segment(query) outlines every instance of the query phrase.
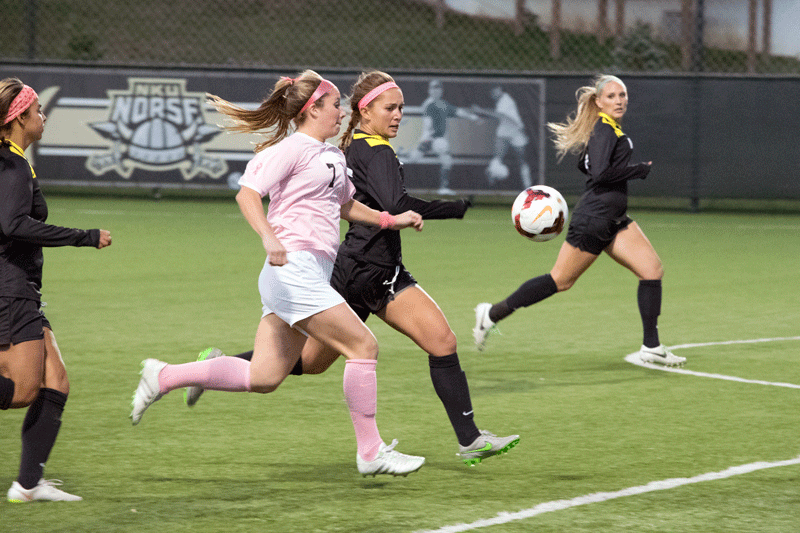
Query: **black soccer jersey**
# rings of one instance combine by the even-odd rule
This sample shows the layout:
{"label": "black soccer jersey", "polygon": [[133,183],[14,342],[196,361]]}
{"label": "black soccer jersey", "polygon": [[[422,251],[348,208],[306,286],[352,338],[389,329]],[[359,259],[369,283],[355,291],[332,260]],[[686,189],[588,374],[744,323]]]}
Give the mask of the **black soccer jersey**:
{"label": "black soccer jersey", "polygon": [[626,216],[627,204],[628,180],[645,178],[652,167],[645,163],[629,164],[633,150],[633,144],[629,137],[623,133],[616,121],[604,113],[600,113],[600,118],[596,123],[590,138],[578,161],[578,169],[586,175],[586,190],[576,206],[574,212],[613,220],[617,220]]}
{"label": "black soccer jersey", "polygon": [[46,202],[29,164],[16,146],[3,143],[0,147],[0,189],[2,196],[0,202],[0,296],[29,299],[39,301],[42,277],[43,255],[42,246],[97,246],[100,238],[100,230],[80,230],[45,224],[48,214]]}
{"label": "black soccer jersey", "polygon": [[[355,199],[364,204],[379,211],[386,211],[394,215],[410,210],[417,212],[425,219],[462,218],[468,207],[464,200],[446,201],[442,200],[426,201],[409,195],[405,188],[403,168],[392,147],[385,138],[356,130],[352,142],[345,152],[348,167],[352,170],[352,181],[356,189]],[[352,221],[338,252],[353,258],[384,266],[395,266],[402,262],[400,231],[379,228]]]}

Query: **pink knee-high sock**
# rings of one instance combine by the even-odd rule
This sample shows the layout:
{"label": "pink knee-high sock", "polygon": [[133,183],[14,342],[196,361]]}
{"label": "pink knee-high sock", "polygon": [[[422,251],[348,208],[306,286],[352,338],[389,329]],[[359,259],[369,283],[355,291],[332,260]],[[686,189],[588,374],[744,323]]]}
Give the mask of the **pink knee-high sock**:
{"label": "pink knee-high sock", "polygon": [[344,395],[349,408],[356,436],[358,453],[363,460],[370,461],[375,459],[382,441],[377,426],[375,418],[377,407],[377,395],[376,360],[351,360],[346,361],[343,380]]}
{"label": "pink knee-high sock", "polygon": [[233,391],[235,392],[250,391],[250,362],[239,358],[226,356],[207,360],[176,365],[166,365],[159,374],[159,383],[160,393],[164,394],[172,390],[189,386],[199,386],[209,390]]}

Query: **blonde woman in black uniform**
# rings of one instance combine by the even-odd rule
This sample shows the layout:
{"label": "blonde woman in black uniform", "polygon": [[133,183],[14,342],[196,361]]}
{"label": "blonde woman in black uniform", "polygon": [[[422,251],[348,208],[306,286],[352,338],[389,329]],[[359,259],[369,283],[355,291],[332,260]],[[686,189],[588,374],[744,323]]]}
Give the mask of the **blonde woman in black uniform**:
{"label": "blonde woman in black uniform", "polygon": [[[331,283],[364,322],[372,313],[408,337],[429,354],[430,375],[435,389],[443,404],[459,441],[459,455],[466,464],[473,465],[489,457],[507,452],[519,442],[519,435],[499,437],[476,426],[466,377],[460,366],[455,335],[438,305],[417,283],[403,265],[399,231],[370,228],[367,224],[352,222],[335,260]],[[373,209],[395,213],[413,210],[426,219],[462,218],[470,204],[466,201],[427,201],[410,196],[405,190],[403,168],[388,140],[396,137],[403,114],[404,101],[402,92],[389,74],[373,71],[362,75],[354,86],[350,100],[352,113],[349,125],[339,145],[353,174],[351,180],[356,189],[354,198]],[[340,355],[311,338],[306,342],[301,359],[292,374],[316,374],[324,372]],[[187,405],[195,404],[202,390],[193,386],[187,392]],[[220,350],[211,348],[201,353],[201,359],[223,355]],[[236,356],[247,359],[253,355],[251,351]]]}
{"label": "blonde woman in black uniform", "polygon": [[573,211],[566,240],[550,273],[528,280],[505,299],[496,304],[482,303],[476,307],[476,323],[473,333],[478,350],[484,349],[487,336],[494,330],[496,324],[519,308],[532,305],[556,293],[569,289],[603,251],[636,275],[639,280],[637,299],[643,326],[643,344],[638,352],[642,361],[670,366],[683,365],[685,358],[673,355],[659,340],[657,322],[661,307],[663,267],[659,257],[638,224],[627,216],[627,181],[646,178],[651,168],[651,162],[630,164],[633,147],[632,140],[621,130],[621,121],[627,110],[628,94],[624,83],[616,76],[602,75],[595,79],[595,84],[577,90],[578,105],[576,114],[564,123],[547,125],[554,134],[557,153],[561,158],[567,153],[580,153],[578,168],[587,176],[586,189]]}
{"label": "blonde woman in black uniform", "polygon": [[41,290],[43,258],[42,247],[71,246],[90,246],[100,249],[112,244],[110,232],[98,229],[84,230],[61,227],[45,223],[48,215],[47,205],[34,171],[25,156],[25,151],[32,143],[41,139],[46,119],[35,91],[17,78],[8,78],[0,81],[0,188],[3,192],[0,204],[0,410],[28,407],[23,424],[19,475],[7,492],[9,502],[22,503],[37,501],[81,501],[81,497],[58,489],[59,481],[42,479],[44,466],[55,443],[61,424],[61,418],[69,392],[69,382],[66,369],[49,322],[42,311]]}

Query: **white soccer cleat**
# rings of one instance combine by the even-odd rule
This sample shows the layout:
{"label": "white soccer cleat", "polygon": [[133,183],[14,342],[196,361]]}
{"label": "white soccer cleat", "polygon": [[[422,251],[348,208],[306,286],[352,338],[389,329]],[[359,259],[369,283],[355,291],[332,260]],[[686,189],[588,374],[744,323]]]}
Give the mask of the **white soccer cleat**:
{"label": "white soccer cleat", "polygon": [[[198,386],[189,386],[184,391],[184,400],[187,406],[191,407],[195,405],[203,393],[205,389]],[[202,351],[198,356],[197,361],[203,361],[225,356],[225,355],[219,348],[210,347]]]}
{"label": "white soccer cleat", "polygon": [[505,437],[499,437],[490,432],[485,430],[481,430],[480,435],[473,443],[468,446],[460,446],[460,450],[457,455],[461,457],[464,463],[471,467],[489,457],[506,453],[517,445],[520,439],[519,435],[513,435]]}
{"label": "white soccer cleat", "polygon": [[479,351],[484,351],[487,337],[492,333],[496,331],[496,323],[492,322],[489,316],[489,311],[493,305],[489,303],[479,303],[475,309],[476,323],[473,333],[475,344]]}
{"label": "white soccer cleat", "polygon": [[70,494],[55,487],[63,483],[59,480],[48,480],[40,479],[37,485],[31,489],[25,489],[16,481],[13,482],[7,494],[8,501],[14,503],[27,503],[35,501],[82,501],[82,497]]}
{"label": "white soccer cleat", "polygon": [[394,476],[405,476],[418,470],[422,467],[425,461],[424,457],[403,454],[394,450],[394,447],[399,443],[395,438],[390,445],[381,443],[377,457],[371,461],[365,461],[357,453],[357,466],[359,471],[364,477],[371,475],[374,477],[379,474],[390,474]]}
{"label": "white soccer cleat", "polygon": [[650,348],[643,345],[640,349],[639,354],[641,361],[648,363],[653,363],[671,367],[684,365],[686,361],[686,357],[677,356],[670,352],[662,343],[658,347]]}
{"label": "white soccer cleat", "polygon": [[141,378],[132,400],[132,411],[130,417],[133,425],[137,425],[140,421],[143,414],[150,405],[162,397],[160,390],[158,376],[167,363],[154,359],[147,359],[142,362]]}

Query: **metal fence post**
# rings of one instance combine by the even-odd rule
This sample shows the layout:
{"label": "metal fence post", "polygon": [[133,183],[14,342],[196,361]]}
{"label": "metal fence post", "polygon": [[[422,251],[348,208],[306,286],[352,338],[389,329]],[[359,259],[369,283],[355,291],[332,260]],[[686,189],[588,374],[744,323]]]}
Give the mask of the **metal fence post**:
{"label": "metal fence post", "polygon": [[703,37],[704,29],[704,0],[696,0],[695,25],[694,39],[692,47],[692,70],[694,74],[692,96],[692,129],[690,203],[690,211],[699,213],[700,207],[699,203],[700,195],[700,142],[701,138],[700,127],[702,109],[701,104],[702,91],[700,74],[704,69]]}
{"label": "metal fence post", "polygon": [[36,37],[37,33],[36,29],[37,23],[37,8],[38,0],[29,0],[27,6],[28,4],[27,14],[26,12],[28,27],[28,59],[32,60],[36,58]]}

